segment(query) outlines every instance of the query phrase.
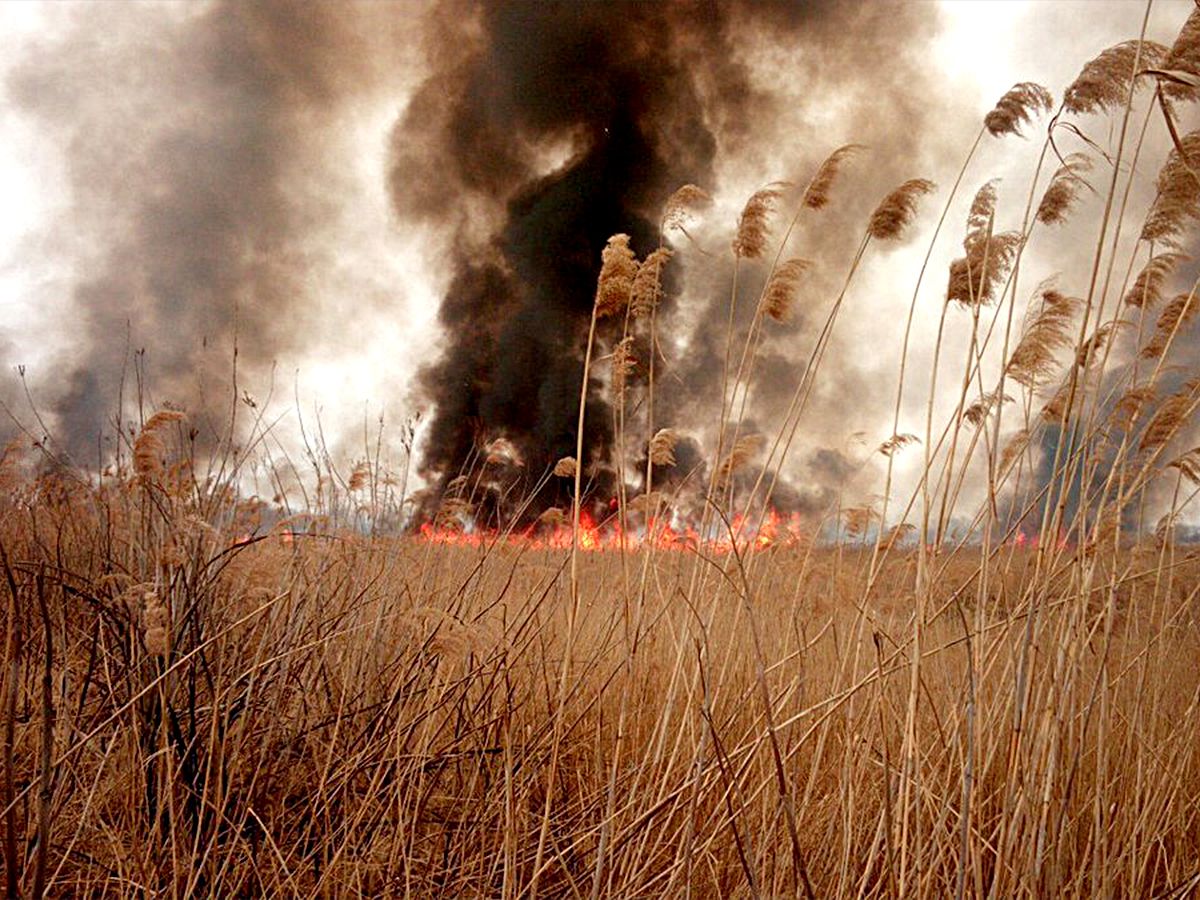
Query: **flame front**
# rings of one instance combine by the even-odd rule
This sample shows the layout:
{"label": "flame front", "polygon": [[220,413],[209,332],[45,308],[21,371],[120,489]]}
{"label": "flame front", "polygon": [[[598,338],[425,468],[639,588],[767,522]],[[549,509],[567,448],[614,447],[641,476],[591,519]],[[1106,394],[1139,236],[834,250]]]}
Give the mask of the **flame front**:
{"label": "flame front", "polygon": [[[785,517],[770,508],[758,523],[753,517],[735,516],[723,535],[714,531],[707,539],[693,526],[663,520],[650,519],[644,528],[623,530],[617,517],[611,516],[598,523],[587,510],[581,511],[578,532],[578,548],[584,552],[632,551],[648,545],[663,551],[701,550],[707,553],[726,554],[736,548],[741,553],[748,549],[763,550],[780,546],[796,546],[806,542],[807,536],[798,513]],[[500,544],[517,546],[533,550],[572,549],[574,532],[570,524],[547,526],[530,526],[520,531],[502,531],[479,528],[467,523],[460,527],[437,526],[427,522],[418,529],[420,539],[430,543],[459,546],[484,547]]]}

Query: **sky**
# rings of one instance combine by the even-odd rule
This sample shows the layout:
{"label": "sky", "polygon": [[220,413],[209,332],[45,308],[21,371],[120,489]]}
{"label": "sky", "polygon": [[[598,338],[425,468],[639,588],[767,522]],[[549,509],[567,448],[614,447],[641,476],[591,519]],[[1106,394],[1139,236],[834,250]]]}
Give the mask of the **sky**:
{"label": "sky", "polygon": [[[421,389],[419,372],[455,344],[438,322],[438,307],[462,262],[459,245],[485,236],[498,214],[485,192],[465,193],[461,210],[432,213],[429,198],[397,196],[396,159],[406,131],[435,127],[414,116],[430,73],[446,63],[428,49],[452,29],[455,4],[355,4],[351,13],[291,27],[285,14],[252,15],[249,33],[227,33],[207,22],[204,40],[227,41],[230,67],[209,86],[196,81],[212,72],[192,24],[204,20],[210,4],[15,2],[0,4],[6,51],[0,60],[0,339],[0,397],[27,427],[34,418],[26,387],[50,432],[71,431],[79,410],[114,406],[113,375],[142,347],[153,402],[187,402],[188,385],[229,371],[230,348],[217,338],[242,335],[243,389],[255,402],[319,418],[334,450],[352,457],[363,442],[363,427],[383,414],[392,425],[437,401]],[[1086,58],[1138,32],[1146,5],[1138,0],[944,0],[912,7],[913,41],[895,56],[821,57],[823,65],[862,69],[862,88],[813,99],[770,71],[791,64],[766,42],[748,66],[760,81],[792,99],[791,111],[739,142],[723,133],[711,166],[716,204],[695,232],[702,244],[724,242],[748,193],[819,158],[858,127],[885,147],[869,147],[878,178],[923,176],[945,185],[983,115],[1013,82],[1037,81],[1059,96]],[[882,405],[864,401],[861,420],[838,415],[844,401],[895,364],[867,359],[845,369],[813,407],[820,426],[811,446],[841,446],[861,431],[880,432]],[[1016,184],[1038,143],[1017,139],[985,145],[969,177],[972,189],[995,174]],[[904,110],[879,108],[904,92],[879,93],[894,65],[899,79],[919,71],[928,102],[913,123],[923,134],[891,136],[880,120],[906,121]],[[919,242],[897,248],[864,272],[857,290],[882,296],[899,277],[910,283],[925,249]],[[834,349],[871,348],[892,335],[897,306],[849,319]],[[1168,43],[1192,7],[1190,0],[1157,0],[1147,33]],[[570,152],[570,136],[521,149],[528,172],[554,172]],[[196,261],[234,252],[246,255],[226,281],[197,287]],[[174,254],[182,243],[202,249],[140,270],[131,253]],[[786,145],[793,124],[809,140],[827,139],[828,146],[812,149]],[[220,179],[202,204],[178,187]],[[699,314],[678,311],[678,323],[695,346]],[[1024,196],[1018,189],[1002,196],[1000,211],[1013,215]],[[707,283],[684,262],[686,289],[704,291]],[[256,178],[287,188],[251,199]],[[252,100],[246,108],[227,108],[225,90]],[[294,442],[296,424],[283,420],[278,432]],[[934,259],[943,266],[956,248],[950,243]],[[263,227],[261,234],[238,231],[242,221]],[[310,52],[306,39],[338,46]],[[440,171],[437,159],[421,161],[431,174]],[[895,145],[911,157],[887,158]],[[919,418],[919,398],[904,413]],[[945,290],[939,274],[927,290]],[[227,161],[250,159],[247,171]]]}

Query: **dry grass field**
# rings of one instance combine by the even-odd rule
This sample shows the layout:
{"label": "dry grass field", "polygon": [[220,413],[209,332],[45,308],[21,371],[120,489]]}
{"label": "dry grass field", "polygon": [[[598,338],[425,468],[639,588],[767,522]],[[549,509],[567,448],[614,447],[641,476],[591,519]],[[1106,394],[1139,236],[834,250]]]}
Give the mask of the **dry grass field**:
{"label": "dry grass field", "polygon": [[[793,231],[835,201],[855,148],[837,149],[804,185],[766,187],[749,199],[732,237],[732,272],[761,271],[764,285],[753,315],[740,325],[730,311],[720,406],[702,426],[708,473],[654,480],[673,466],[681,435],[654,418],[655,360],[632,380],[631,354],[654,339],[669,235],[706,196],[688,185],[662,214],[663,248],[640,261],[621,234],[606,247],[586,344],[576,449],[537,484],[564,484],[565,506],[529,509],[502,491],[503,447],[481,448],[456,478],[423,490],[414,506],[372,456],[340,476],[324,452],[309,453],[321,477],[300,506],[251,498],[251,479],[292,465],[267,453],[265,417],[205,443],[183,410],[139,410],[103,473],[62,464],[47,442],[13,441],[0,461],[0,596],[4,602],[0,854],[8,896],[319,897],[1193,897],[1200,888],[1200,546],[1187,541],[1200,483],[1193,318],[1198,282],[1184,257],[1200,214],[1200,133],[1185,129],[1200,85],[1200,10],[1170,47],[1133,39],[1089,61],[1059,102],[1038,85],[1017,84],[987,116],[952,188],[915,178],[879,200],[837,295],[814,301],[820,336],[796,366],[787,413],[759,435],[745,416],[764,332],[789,312],[809,265],[787,247]],[[828,349],[864,255],[908,233],[921,206],[950,210],[980,143],[1033,135],[1047,122],[1040,161],[1028,178],[1024,218],[1000,229],[995,183],[978,188],[936,324],[911,313],[907,325],[939,334],[932,362],[910,356],[908,330],[884,392],[896,398],[890,436],[869,453],[882,475],[871,500],[778,525],[769,498],[817,384],[837,369]],[[1022,280],[1021,261],[1051,228],[1095,251],[1069,288]],[[613,413],[617,491],[595,498],[596,462],[583,442],[589,383],[598,381]],[[900,429],[905,391],[928,398],[918,435]],[[915,480],[892,466],[900,458],[922,460]],[[1070,217],[1085,196],[1096,215]]]}

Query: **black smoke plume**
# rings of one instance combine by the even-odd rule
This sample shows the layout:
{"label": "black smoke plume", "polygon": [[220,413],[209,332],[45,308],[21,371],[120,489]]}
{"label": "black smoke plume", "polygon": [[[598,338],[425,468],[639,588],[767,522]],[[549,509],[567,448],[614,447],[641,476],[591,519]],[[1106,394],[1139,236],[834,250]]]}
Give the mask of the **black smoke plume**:
{"label": "black smoke plume", "polygon": [[[602,250],[611,234],[626,232],[640,257],[658,246],[658,214],[671,192],[687,182],[713,188],[720,161],[775,153],[780,166],[817,164],[831,145],[798,146],[779,129],[808,104],[840,103],[850,106],[852,123],[896,152],[872,167],[863,195],[814,238],[819,247],[848,247],[850,218],[861,228],[864,208],[911,171],[922,155],[915,147],[925,78],[916,52],[932,35],[929,9],[824,2],[670,3],[551,3],[474,3],[437,18],[430,32],[435,67],[397,124],[393,137],[392,195],[400,216],[446,225],[455,234],[449,263],[454,273],[438,316],[447,336],[441,358],[421,372],[420,390],[435,407],[420,472],[432,483],[431,505],[492,438],[503,437],[515,444],[521,463],[502,474],[525,497],[562,456],[574,455],[583,348]],[[715,418],[724,294],[701,299],[706,309],[676,370],[664,359],[663,426],[686,414]],[[588,473],[606,472],[612,447],[611,412],[597,386],[591,386],[584,440]],[[529,509],[531,514],[568,499],[562,479],[549,479]],[[870,61],[886,59],[887,75]],[[662,314],[670,322],[670,290]],[[801,135],[818,137],[810,122]],[[595,489],[598,506],[609,499]]]}

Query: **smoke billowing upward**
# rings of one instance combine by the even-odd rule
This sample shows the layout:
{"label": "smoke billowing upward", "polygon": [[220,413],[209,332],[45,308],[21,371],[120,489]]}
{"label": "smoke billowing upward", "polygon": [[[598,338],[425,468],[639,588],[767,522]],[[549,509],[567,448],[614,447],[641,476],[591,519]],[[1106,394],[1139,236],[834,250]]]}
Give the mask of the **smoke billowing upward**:
{"label": "smoke billowing upward", "polygon": [[[602,250],[610,235],[627,232],[639,257],[658,246],[658,215],[670,192],[688,182],[708,187],[739,158],[750,166],[769,157],[777,177],[799,177],[791,168],[811,170],[832,147],[817,119],[838,108],[855,137],[890,149],[853,188],[855,199],[829,217],[809,243],[818,251],[848,248],[872,204],[923,159],[916,144],[927,81],[915,53],[932,35],[929,8],[788,2],[727,4],[495,3],[469,6],[438,18],[429,54],[438,64],[394,129],[392,191],[398,213],[442,224],[455,233],[450,263],[454,273],[439,314],[447,339],[440,359],[422,371],[420,388],[437,409],[427,437],[422,474],[441,486],[457,475],[486,441],[502,436],[514,444],[522,465],[510,467],[509,477],[527,491],[559,458],[574,454],[582,353]],[[683,360],[663,359],[662,425],[674,416],[713,417],[727,291],[710,290],[698,300],[703,313],[681,316],[676,327],[691,330]],[[596,386],[590,386],[584,464],[602,474],[612,443],[611,413]],[[553,479],[531,512],[563,499]],[[672,323],[670,290],[662,314]],[[866,61],[887,58],[887,72]],[[722,263],[706,260],[723,280]]]}
{"label": "smoke billowing upward", "polygon": [[8,99],[51,133],[64,156],[69,208],[51,239],[77,265],[70,316],[64,327],[74,337],[54,406],[60,439],[81,462],[94,462],[98,436],[116,410],[119,385],[130,347],[146,346],[156,396],[184,403],[199,417],[205,412],[195,386],[204,346],[218,347],[226,376],[235,328],[242,364],[268,363],[305,334],[308,276],[315,256],[328,249],[313,246],[313,235],[328,218],[332,204],[320,191],[340,189],[323,156],[324,134],[331,115],[351,98],[368,91],[386,69],[388,21],[365,7],[349,17],[333,4],[219,3],[181,6],[85,6],[62,10],[71,20],[25,55],[5,85]]}

